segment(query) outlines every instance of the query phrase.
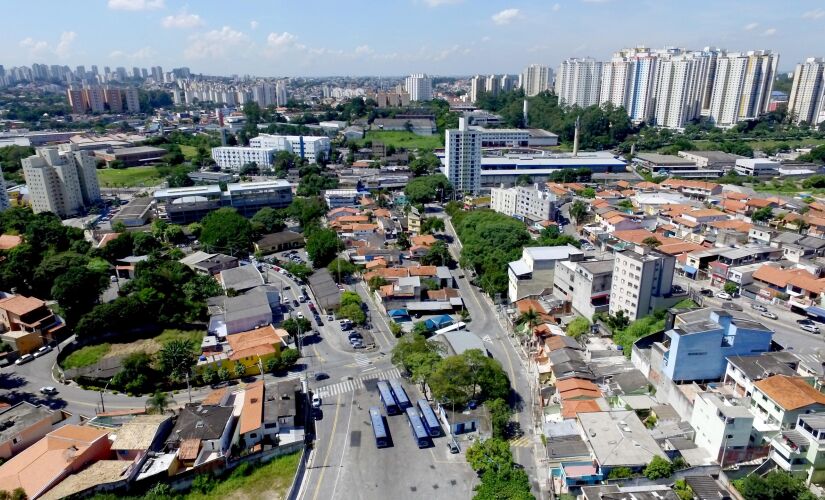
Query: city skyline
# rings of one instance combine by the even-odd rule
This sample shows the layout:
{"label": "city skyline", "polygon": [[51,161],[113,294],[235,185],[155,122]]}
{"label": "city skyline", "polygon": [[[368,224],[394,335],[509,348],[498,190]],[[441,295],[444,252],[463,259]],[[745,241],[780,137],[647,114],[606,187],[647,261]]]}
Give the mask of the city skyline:
{"label": "city skyline", "polygon": [[[14,48],[0,63],[8,67],[42,62],[47,64],[188,67],[194,72],[216,75],[245,74],[261,76],[323,76],[342,75],[399,76],[420,72],[436,75],[470,75],[478,73],[517,73],[531,63],[556,67],[564,58],[589,56],[603,61],[622,48],[643,45],[650,47],[678,46],[696,50],[711,45],[734,51],[768,49],[780,54],[779,71],[788,72],[823,46],[822,23],[825,19],[825,9],[807,1],[785,2],[781,13],[766,1],[693,2],[687,5],[674,1],[593,0],[496,2],[461,0],[409,0],[382,6],[380,12],[367,2],[357,1],[344,8],[322,1],[316,9],[279,9],[258,1],[262,8],[226,9],[224,4],[210,1],[192,5],[170,0],[96,0],[80,18],[69,4],[51,2],[44,16],[42,4],[22,4],[11,13],[7,29],[0,34],[0,44]],[[38,18],[37,24],[21,21]],[[586,33],[600,33],[596,40]],[[319,18],[318,12],[332,13]]]}

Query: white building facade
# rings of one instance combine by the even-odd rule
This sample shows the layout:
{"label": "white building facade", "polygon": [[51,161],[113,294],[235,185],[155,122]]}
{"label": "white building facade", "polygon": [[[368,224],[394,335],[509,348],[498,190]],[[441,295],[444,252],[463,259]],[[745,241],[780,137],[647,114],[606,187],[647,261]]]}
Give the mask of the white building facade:
{"label": "white building facade", "polygon": [[28,186],[34,213],[52,212],[62,218],[76,215],[100,200],[100,190],[96,170],[96,159],[89,151],[76,151],[76,146],[66,145],[59,148],[41,148],[36,151],[36,155],[25,158],[21,161],[26,182]]}
{"label": "white building facade", "polygon": [[825,120],[825,58],[808,58],[805,62],[796,66],[788,105],[788,109],[795,124],[805,122],[814,127]]}
{"label": "white building facade", "polygon": [[609,313],[614,316],[621,310],[632,321],[652,313],[655,302],[654,297],[660,297],[671,292],[675,265],[675,257],[654,251],[642,246],[616,253],[615,257],[610,300]]}
{"label": "white building facade", "polygon": [[220,147],[212,148],[212,157],[216,164],[223,169],[229,169],[233,171],[239,171],[242,166],[250,163],[254,163],[259,167],[271,167],[273,164],[273,158],[278,149],[274,148],[248,147],[234,147],[224,146]]}
{"label": "white building facade", "polygon": [[719,57],[717,62],[709,112],[709,116],[718,127],[730,127],[744,120],[754,119],[767,111],[779,56],[769,51],[750,51],[742,53],[729,53]]}
{"label": "white building facade", "polygon": [[599,104],[602,69],[603,63],[592,58],[572,58],[564,61],[560,64],[555,81],[555,91],[561,103],[567,106],[578,106],[583,108]]}
{"label": "white building facade", "polygon": [[250,147],[265,148],[273,148],[279,151],[288,151],[312,163],[316,163],[320,159],[329,157],[331,146],[331,142],[329,138],[324,136],[292,136],[262,134],[254,138],[250,139]]}
{"label": "white building facade", "polygon": [[467,194],[476,194],[480,191],[481,183],[481,145],[483,132],[474,129],[468,125],[468,119],[464,117],[459,117],[459,129],[450,129],[445,131],[445,164],[446,176],[457,192]]}
{"label": "white building facade", "polygon": [[551,88],[550,86],[553,80],[552,74],[552,70],[547,66],[536,64],[532,64],[526,68],[522,74],[522,85],[525,95],[529,97],[536,95]]}
{"label": "white building facade", "polygon": [[405,87],[410,97],[410,101],[429,101],[433,99],[432,86],[432,79],[425,74],[420,73],[418,74],[412,74],[405,79]]}

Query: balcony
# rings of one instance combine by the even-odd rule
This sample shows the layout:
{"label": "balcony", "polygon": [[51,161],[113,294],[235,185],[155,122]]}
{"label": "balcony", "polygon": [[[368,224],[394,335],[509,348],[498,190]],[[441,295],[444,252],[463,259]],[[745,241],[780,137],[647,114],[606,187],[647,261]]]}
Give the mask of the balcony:
{"label": "balcony", "polygon": [[802,434],[794,430],[790,430],[783,432],[771,441],[771,449],[770,456],[782,469],[790,472],[805,471],[809,466],[806,456],[808,449],[808,441]]}

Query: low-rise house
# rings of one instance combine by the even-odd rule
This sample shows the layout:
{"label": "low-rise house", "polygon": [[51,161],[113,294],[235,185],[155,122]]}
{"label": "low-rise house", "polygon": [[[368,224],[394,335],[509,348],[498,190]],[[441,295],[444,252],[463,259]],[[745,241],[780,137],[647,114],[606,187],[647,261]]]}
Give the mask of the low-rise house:
{"label": "low-rise house", "polygon": [[602,412],[579,413],[577,417],[582,430],[582,434],[587,442],[599,472],[607,476],[613,468],[625,467],[635,471],[641,471],[657,456],[667,461],[667,457],[649,433],[635,412],[626,410],[617,410]]}
{"label": "low-rise house", "polygon": [[268,360],[280,354],[286,346],[289,335],[285,330],[273,327],[271,324],[248,331],[228,335],[221,351],[213,354],[203,353],[198,362],[199,371],[209,367],[216,369],[223,367],[233,372],[235,365],[239,363],[244,366],[246,375],[259,374],[261,370],[261,365],[265,366]]}
{"label": "low-rise house", "polygon": [[197,466],[212,460],[229,457],[234,439],[237,418],[234,414],[234,408],[230,406],[191,404],[186,404],[180,411],[174,426],[165,444],[167,450],[178,450],[178,460],[186,467]]}
{"label": "low-rise house", "polygon": [[697,445],[707,451],[712,458],[717,461],[731,464],[741,460],[745,456],[746,450],[750,445],[751,431],[753,424],[754,417],[747,407],[739,404],[736,400],[708,392],[697,393],[693,402],[693,410],[690,422],[691,426],[696,430],[695,441]]}
{"label": "low-rise house", "polygon": [[261,442],[264,436],[263,422],[264,396],[264,387],[263,382],[259,380],[247,385],[242,393],[243,401],[240,418],[238,426],[239,442],[243,449],[250,450]]}
{"label": "low-rise house", "polygon": [[651,486],[622,486],[615,484],[591,486],[582,486],[582,500],[655,500],[679,500],[680,497],[671,489],[667,485]]}
{"label": "low-rise house", "polygon": [[825,480],[825,412],[798,415],[794,429],[785,430],[771,441],[771,448],[770,457],[781,469],[804,479],[807,484],[822,484]]}
{"label": "low-rise house", "polygon": [[253,265],[247,265],[221,271],[219,275],[221,284],[224,290],[231,289],[240,294],[245,292],[251,289],[265,284],[265,278],[257,268]]}
{"label": "low-rise house", "polygon": [[53,410],[41,405],[36,405],[23,401],[15,405],[0,409],[0,459],[7,460],[42,438],[52,430],[52,426],[63,420],[64,416],[62,412]]}
{"label": "low-rise house", "polygon": [[185,265],[194,271],[201,274],[212,275],[219,273],[224,270],[235,268],[239,266],[239,260],[235,257],[222,254],[209,253],[201,251],[197,251],[179,260],[179,262]]}
{"label": "low-rise house", "polygon": [[287,230],[284,230],[279,232],[267,234],[254,242],[255,251],[264,255],[281,251],[303,247],[305,243],[304,237],[299,233]]}
{"label": "low-rise house", "polygon": [[796,425],[799,416],[808,413],[825,411],[825,395],[813,387],[804,378],[793,376],[775,375],[755,383],[751,406],[757,421],[763,424],[763,426],[777,430],[793,429]]}
{"label": "low-rise house", "polygon": [[586,318],[592,318],[597,312],[608,312],[614,262],[611,260],[573,262],[567,261],[560,261],[556,267],[554,277],[553,292],[556,297],[569,302],[575,311]]}
{"label": "low-rise house", "polygon": [[30,499],[38,498],[70,474],[78,471],[91,462],[106,459],[110,453],[110,441],[106,430],[69,424],[53,431],[0,466],[0,490],[12,491],[21,487]]}
{"label": "low-rise house", "polygon": [[303,438],[302,416],[305,409],[306,395],[302,392],[300,383],[294,380],[280,381],[275,386],[274,393],[267,396],[264,406],[263,414],[264,428],[264,437],[273,443],[276,438],[279,445]]}
{"label": "low-rise house", "polygon": [[559,261],[584,261],[584,252],[570,245],[558,247],[524,247],[521,259],[509,263],[508,268],[509,283],[508,294],[510,302],[515,302],[520,299],[532,295],[536,295],[547,289],[552,290],[556,265]]}
{"label": "low-rise house", "polygon": [[732,385],[735,393],[741,396],[752,397],[754,383],[775,375],[784,375],[791,376],[796,375],[800,362],[796,355],[788,351],[773,351],[755,355],[729,356],[723,383]]}
{"label": "low-rise house", "polygon": [[208,329],[209,333],[220,337],[246,331],[272,323],[280,312],[280,295],[277,289],[268,286],[254,288],[245,294],[232,297],[219,296],[209,299],[211,317]]}
{"label": "low-rise house", "polygon": [[0,300],[0,331],[7,332],[25,332],[36,335],[40,340],[40,344],[35,346],[21,339],[25,350],[16,349],[22,353],[26,354],[42,346],[44,342],[54,342],[65,326],[64,321],[47,307],[45,302],[34,297],[28,297],[21,295],[4,294]]}
{"label": "low-rise house", "polygon": [[173,425],[173,419],[168,415],[136,415],[131,421],[123,424],[112,436],[112,448],[118,460],[132,461],[148,452],[158,452],[162,450],[165,441]]}

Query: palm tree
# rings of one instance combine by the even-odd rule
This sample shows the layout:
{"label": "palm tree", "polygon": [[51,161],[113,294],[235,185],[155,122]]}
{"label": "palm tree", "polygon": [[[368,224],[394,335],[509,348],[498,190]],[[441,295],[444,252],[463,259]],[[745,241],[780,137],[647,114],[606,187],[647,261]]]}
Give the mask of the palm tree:
{"label": "palm tree", "polygon": [[528,338],[531,338],[533,333],[534,328],[539,324],[541,319],[539,314],[534,309],[530,308],[530,309],[521,314],[518,320],[518,324],[528,324]]}
{"label": "palm tree", "polygon": [[169,398],[166,392],[156,391],[147,401],[148,406],[150,407],[152,411],[160,414],[164,413],[167,408],[169,404]]}
{"label": "palm tree", "polygon": [[580,200],[576,200],[570,207],[568,212],[571,218],[578,224],[583,221],[587,213],[587,205]]}

